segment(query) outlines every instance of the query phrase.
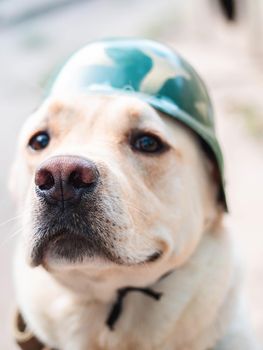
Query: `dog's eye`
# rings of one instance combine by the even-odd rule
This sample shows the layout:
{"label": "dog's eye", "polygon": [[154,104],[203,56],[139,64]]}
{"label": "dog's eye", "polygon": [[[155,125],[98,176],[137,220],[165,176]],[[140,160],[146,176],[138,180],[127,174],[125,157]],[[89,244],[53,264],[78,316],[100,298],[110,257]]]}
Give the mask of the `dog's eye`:
{"label": "dog's eye", "polygon": [[50,139],[50,137],[48,133],[46,132],[39,132],[33,136],[30,140],[29,142],[29,146],[34,150],[38,151],[43,149],[47,147],[49,143]]}
{"label": "dog's eye", "polygon": [[140,135],[135,138],[132,142],[132,146],[135,150],[146,153],[153,153],[160,152],[164,147],[164,145],[160,139],[156,136],[144,134],[145,135]]}

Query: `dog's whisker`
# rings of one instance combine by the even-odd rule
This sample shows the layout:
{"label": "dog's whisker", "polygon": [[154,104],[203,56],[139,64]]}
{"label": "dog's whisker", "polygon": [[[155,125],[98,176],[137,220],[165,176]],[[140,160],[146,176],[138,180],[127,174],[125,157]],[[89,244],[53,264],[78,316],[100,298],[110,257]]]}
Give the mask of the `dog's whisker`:
{"label": "dog's whisker", "polygon": [[[0,222],[0,227],[2,227],[14,221],[21,219],[27,212],[26,211],[18,215],[8,219],[7,220],[2,222],[1,224]],[[29,210],[28,211],[29,213]]]}
{"label": "dog's whisker", "polygon": [[9,236],[4,239],[1,243],[0,245],[0,249],[2,248],[13,239],[16,237],[23,231],[24,227],[20,227],[19,229],[14,232]]}
{"label": "dog's whisker", "polygon": [[[16,230],[20,229],[24,229],[27,228],[27,227],[30,223],[30,219],[26,221],[24,221],[16,222],[12,224],[12,225],[15,230],[18,229]],[[9,236],[13,234],[9,232],[6,234]],[[10,231],[12,232],[12,230]]]}

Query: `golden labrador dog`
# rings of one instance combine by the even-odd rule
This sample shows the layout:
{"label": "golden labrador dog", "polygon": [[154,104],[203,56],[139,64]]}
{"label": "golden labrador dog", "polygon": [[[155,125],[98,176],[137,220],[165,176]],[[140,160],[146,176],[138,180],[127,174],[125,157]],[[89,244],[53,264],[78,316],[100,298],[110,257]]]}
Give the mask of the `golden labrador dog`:
{"label": "golden labrador dog", "polygon": [[[217,184],[211,175],[211,164],[200,147],[197,137],[187,128],[134,97],[126,96],[97,96],[48,99],[26,123],[21,134],[19,150],[13,172],[12,188],[20,207],[24,208],[24,229],[16,255],[15,274],[18,305],[28,326],[41,341],[51,348],[67,350],[127,349],[208,350],[251,350],[255,348],[239,304],[239,278],[229,234],[222,225],[222,209],[216,200]],[[120,294],[128,286],[133,286],[122,301],[117,320],[109,326],[109,316],[116,301],[116,290]],[[43,196],[44,192],[48,198],[48,205]],[[152,141],[145,143],[145,136]]]}
{"label": "golden labrador dog", "polygon": [[[15,280],[19,312],[17,318],[17,342],[23,350],[57,349],[62,350],[256,350],[255,344],[241,306],[239,282],[239,268],[230,237],[223,224],[224,200],[222,196],[222,184],[217,165],[221,163],[220,152],[214,136],[210,100],[202,83],[187,63],[162,45],[146,40],[115,40],[89,44],[68,64],[49,96],[35,113],[28,119],[21,133],[18,155],[14,165],[11,187],[19,208],[23,213],[23,231],[18,245],[15,263]],[[205,140],[218,158],[217,164],[204,145]],[[89,91],[79,91],[86,83]],[[117,89],[111,94],[114,85]]]}

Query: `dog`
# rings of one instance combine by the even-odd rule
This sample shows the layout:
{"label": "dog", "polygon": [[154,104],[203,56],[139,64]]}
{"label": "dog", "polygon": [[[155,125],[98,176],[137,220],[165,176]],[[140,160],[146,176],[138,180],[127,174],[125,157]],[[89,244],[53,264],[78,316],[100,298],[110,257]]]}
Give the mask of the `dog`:
{"label": "dog", "polygon": [[[170,116],[134,92],[135,83],[123,92],[110,93],[100,70],[99,78],[106,90],[98,90],[98,80],[92,87],[97,89],[95,93],[80,92],[68,77],[58,79],[53,92],[26,122],[22,130],[10,186],[19,208],[23,210],[23,232],[18,244],[15,261],[15,283],[19,312],[17,332],[22,335],[17,341],[23,350],[35,341],[35,349],[49,348],[63,350],[156,350],[256,350],[257,346],[240,303],[240,276],[239,267],[231,237],[223,222],[225,208],[219,171],[214,158],[207,151],[196,132],[183,121]],[[123,51],[114,51],[111,46],[109,52],[123,61]],[[189,76],[181,69],[179,90],[183,87],[182,75],[189,83]],[[112,79],[122,74],[112,74],[112,67],[102,70]],[[145,53],[154,44],[140,41],[140,47],[145,47]],[[129,40],[123,47],[133,56]],[[98,65],[91,52],[86,58]],[[106,44],[116,46],[118,41],[106,41]],[[159,72],[167,78],[162,64]],[[153,74],[154,85],[160,77]],[[77,73],[69,69],[71,75],[77,77]],[[134,58],[137,67],[143,68]],[[132,69],[133,78],[138,73]],[[29,338],[22,336],[29,331]]]}

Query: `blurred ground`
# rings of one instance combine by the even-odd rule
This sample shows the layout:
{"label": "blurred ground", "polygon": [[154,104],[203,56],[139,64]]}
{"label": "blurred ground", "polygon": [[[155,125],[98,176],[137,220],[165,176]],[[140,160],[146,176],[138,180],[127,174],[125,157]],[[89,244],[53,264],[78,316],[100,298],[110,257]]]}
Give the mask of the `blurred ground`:
{"label": "blurred ground", "polygon": [[[77,1],[72,5],[68,5],[32,18],[1,27],[1,18],[3,14],[0,6],[0,79],[0,158],[1,162],[0,183],[0,337],[1,350],[15,350],[10,334],[11,313],[13,306],[13,292],[11,280],[12,268],[11,261],[15,240],[13,236],[17,229],[16,220],[3,223],[16,215],[7,191],[10,164],[13,157],[19,128],[29,113],[38,105],[43,95],[43,86],[50,72],[74,50],[90,40],[107,36],[145,36],[161,40],[170,44],[185,56],[197,69],[209,87],[215,106],[219,136],[225,153],[227,176],[227,189],[230,206],[230,214],[227,219],[236,241],[240,248],[245,270],[245,291],[252,321],[259,337],[263,341],[263,263],[263,239],[262,224],[263,190],[262,182],[263,176],[263,101],[262,97],[263,85],[263,66],[251,47],[248,32],[241,26],[233,27],[224,23],[206,7],[196,5],[197,1],[188,1],[184,6],[179,0],[152,0],[150,6],[147,0],[93,0],[88,1]],[[17,7],[11,14],[16,15],[23,13],[25,1],[14,1]]]}

